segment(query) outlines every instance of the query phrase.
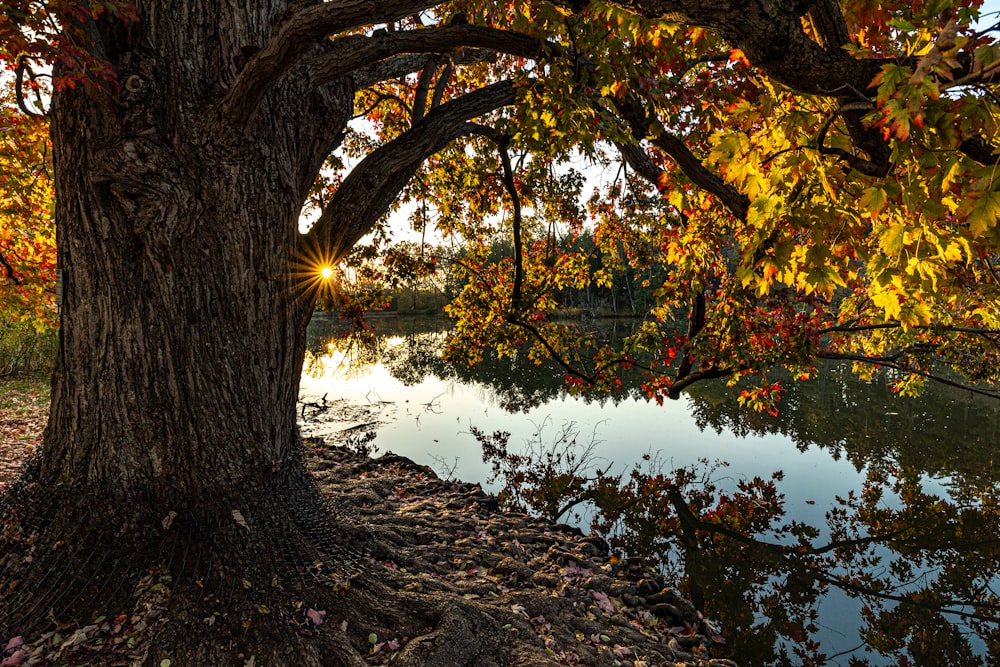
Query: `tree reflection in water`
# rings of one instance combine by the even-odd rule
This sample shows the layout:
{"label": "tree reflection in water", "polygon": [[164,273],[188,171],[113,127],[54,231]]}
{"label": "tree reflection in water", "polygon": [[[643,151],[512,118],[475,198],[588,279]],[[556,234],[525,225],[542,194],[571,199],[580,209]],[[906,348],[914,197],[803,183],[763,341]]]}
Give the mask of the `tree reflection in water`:
{"label": "tree reflection in water", "polygon": [[[580,460],[546,456],[540,444],[531,457],[509,450],[504,433],[477,435],[502,482],[506,501],[541,513],[562,514],[572,505],[585,502],[598,509],[591,527],[625,555],[655,561],[678,580],[700,609],[719,622],[729,644],[724,649],[744,665],[974,665],[1000,662],[1000,599],[995,592],[1000,551],[1000,502],[993,488],[997,475],[992,462],[1000,429],[1000,404],[937,385],[916,399],[894,397],[883,383],[861,384],[843,367],[830,366],[812,382],[787,384],[779,416],[749,412],[738,405],[739,390],[718,382],[694,385],[687,396],[699,427],[741,435],[777,433],[792,439],[801,450],[818,445],[867,473],[866,484],[828,509],[826,525],[808,525],[787,515],[781,488],[782,474],[740,481],[734,490],[720,488],[720,466],[706,461],[671,471],[651,457],[620,476],[580,464]],[[557,398],[562,392],[562,375],[554,366],[538,368],[526,360],[490,358],[473,367],[446,363],[440,356],[447,342],[437,323],[412,324],[404,343],[389,346],[377,335],[352,363],[381,361],[402,383],[414,384],[427,376],[487,386],[506,410],[521,411]],[[822,597],[834,589],[861,601],[859,651],[839,656],[826,655],[818,638]],[[330,351],[331,338],[314,335],[309,344],[315,355]],[[594,399],[602,403],[642,394],[626,377],[623,396]]]}

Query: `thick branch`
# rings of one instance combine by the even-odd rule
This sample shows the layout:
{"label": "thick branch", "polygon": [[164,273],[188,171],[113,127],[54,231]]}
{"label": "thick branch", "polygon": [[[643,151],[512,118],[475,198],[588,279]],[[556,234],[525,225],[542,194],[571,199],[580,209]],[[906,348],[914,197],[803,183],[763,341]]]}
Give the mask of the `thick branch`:
{"label": "thick branch", "polygon": [[445,26],[396,32],[380,31],[371,36],[353,35],[337,39],[322,55],[315,58],[311,64],[311,74],[315,85],[321,85],[335,78],[350,74],[366,66],[403,54],[417,54],[446,53],[460,47],[471,47],[536,59],[542,52],[542,44],[533,38],[503,30],[465,24],[450,24]]}
{"label": "thick branch", "polygon": [[[613,0],[613,4],[648,18],[706,28],[718,34],[731,44],[740,48],[755,67],[762,69],[773,79],[802,93],[863,100],[863,92],[885,62],[877,59],[858,60],[840,48],[841,44],[826,47],[809,38],[802,26],[802,17],[812,3],[781,2],[774,0],[733,0],[708,3],[697,0]],[[835,15],[824,11],[821,16],[823,20],[824,41],[840,32]]]}
{"label": "thick branch", "polygon": [[[362,90],[382,81],[396,79],[422,70],[427,67],[432,66],[437,60],[437,56],[433,54],[404,54],[389,58],[355,70],[350,75],[355,90]],[[488,49],[472,48],[466,48],[461,53],[461,57],[455,59],[455,64],[462,65],[469,65],[484,62],[493,62],[496,58],[496,52]]]}
{"label": "thick branch", "polygon": [[[632,129],[632,134],[637,140],[641,140],[649,134],[653,134],[652,143],[669,156],[682,171],[695,185],[715,195],[734,216],[741,220],[746,218],[750,204],[749,198],[727,183],[717,174],[707,168],[682,140],[671,133],[654,117],[646,113],[638,99],[621,105],[621,113]],[[627,163],[638,173],[661,191],[660,179],[661,171],[639,146],[618,144],[619,149]],[[652,127],[655,131],[649,132]]]}
{"label": "thick branch", "polygon": [[[842,48],[848,36],[840,9],[834,0],[820,0],[812,9],[811,18],[820,43],[810,38],[804,30],[802,19],[811,2],[782,2],[778,0],[735,0],[707,3],[696,0],[616,0],[612,3],[646,17],[709,29],[741,49],[753,65],[767,74],[769,78],[801,93],[838,99],[845,107],[857,102],[870,102],[866,93],[871,82],[887,59],[856,59]],[[878,132],[863,123],[864,112],[852,110],[841,113],[857,149],[867,155],[867,161],[852,155],[858,168],[871,175],[885,175],[890,167],[890,149]]]}
{"label": "thick branch", "polygon": [[671,383],[669,390],[668,397],[672,399],[678,399],[683,391],[688,387],[702,381],[709,380],[726,378],[731,376],[738,371],[747,370],[745,367],[740,369],[730,368],[726,368],[710,369],[688,374]]}
{"label": "thick branch", "polygon": [[434,92],[432,97],[431,106],[432,109],[438,107],[442,102],[449,82],[454,72],[455,66],[454,61],[449,59],[446,65],[442,71],[435,86]]}
{"label": "thick branch", "polygon": [[652,142],[673,159],[685,174],[694,184],[715,195],[733,215],[740,219],[745,219],[750,205],[748,197],[729,185],[717,174],[705,167],[702,163],[680,139],[661,128]]}
{"label": "thick branch", "polygon": [[[748,198],[702,164],[680,139],[668,134],[664,131],[654,142],[661,150],[668,154],[694,184],[715,195],[732,214],[740,219],[745,219],[750,203]],[[660,179],[663,172],[639,146],[634,145],[616,144],[628,165],[660,191],[663,191]]]}
{"label": "thick branch", "polygon": [[387,2],[376,0],[335,0],[307,7],[293,14],[278,25],[270,41],[253,56],[237,77],[221,105],[222,116],[235,126],[242,127],[250,122],[264,97],[280,78],[300,61],[303,56],[332,34],[355,29],[363,26],[395,21],[439,4],[434,0],[394,0]]}
{"label": "thick branch", "polygon": [[664,190],[661,180],[661,176],[664,172],[648,155],[638,144],[631,144],[615,143],[626,164],[655,187],[662,195]]}
{"label": "thick branch", "polygon": [[406,132],[373,152],[354,168],[334,195],[308,236],[322,244],[337,259],[342,258],[364,234],[368,232],[389,207],[425,159],[444,148],[450,141],[476,131],[467,121],[513,103],[515,99],[515,89],[512,81],[501,81],[446,103],[433,110]]}
{"label": "thick branch", "polygon": [[431,83],[438,68],[438,62],[436,58],[426,67],[421,71],[415,91],[413,105],[411,113],[411,122],[418,122],[425,114],[427,103],[427,97],[429,93]]}
{"label": "thick branch", "polygon": [[818,42],[826,49],[838,49],[850,43],[850,34],[843,13],[837,0],[815,0],[808,13],[808,17]]}
{"label": "thick branch", "polygon": [[370,87],[380,82],[397,79],[422,70],[433,65],[437,56],[426,54],[406,54],[393,57],[353,71],[350,76],[355,90],[359,91]]}

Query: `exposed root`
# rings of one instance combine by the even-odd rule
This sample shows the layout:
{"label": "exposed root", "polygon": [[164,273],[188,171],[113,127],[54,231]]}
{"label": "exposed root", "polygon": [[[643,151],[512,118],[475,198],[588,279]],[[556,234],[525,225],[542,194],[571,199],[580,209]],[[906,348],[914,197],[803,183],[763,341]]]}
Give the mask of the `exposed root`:
{"label": "exposed root", "polygon": [[463,666],[586,664],[733,664],[711,658],[714,630],[666,583],[638,565],[608,557],[601,542],[538,519],[497,512],[496,500],[472,485],[443,482],[429,469],[391,455],[373,462],[340,449],[313,449],[310,466],[319,485],[304,474],[284,474],[204,499],[198,506],[157,507],[140,512],[141,503],[117,507],[79,489],[43,494],[29,473],[0,506],[3,528],[0,567],[0,640],[20,664],[173,665],[336,665]]}

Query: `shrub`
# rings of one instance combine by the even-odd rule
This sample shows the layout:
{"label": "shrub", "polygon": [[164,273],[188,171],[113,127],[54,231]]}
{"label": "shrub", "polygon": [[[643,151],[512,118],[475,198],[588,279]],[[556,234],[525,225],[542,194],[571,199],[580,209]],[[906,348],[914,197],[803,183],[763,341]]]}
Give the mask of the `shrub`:
{"label": "shrub", "polygon": [[58,330],[37,331],[29,322],[0,323],[0,377],[37,375],[50,372],[54,362],[58,343]]}

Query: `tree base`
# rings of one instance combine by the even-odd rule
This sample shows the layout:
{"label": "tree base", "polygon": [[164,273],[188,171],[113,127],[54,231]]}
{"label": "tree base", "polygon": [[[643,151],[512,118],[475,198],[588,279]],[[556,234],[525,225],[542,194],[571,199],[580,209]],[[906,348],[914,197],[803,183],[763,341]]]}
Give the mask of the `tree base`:
{"label": "tree base", "polygon": [[338,448],[310,450],[312,477],[293,471],[202,500],[198,506],[159,507],[142,512],[83,491],[41,489],[31,466],[0,503],[0,636],[11,664],[176,665],[457,665],[616,665],[644,659],[650,664],[732,665],[728,660],[711,659],[714,632],[693,607],[649,571],[631,563],[607,558],[604,545],[572,529],[523,515],[499,513],[495,499],[475,485],[443,482],[431,470],[391,454],[372,461]]}

